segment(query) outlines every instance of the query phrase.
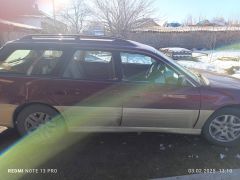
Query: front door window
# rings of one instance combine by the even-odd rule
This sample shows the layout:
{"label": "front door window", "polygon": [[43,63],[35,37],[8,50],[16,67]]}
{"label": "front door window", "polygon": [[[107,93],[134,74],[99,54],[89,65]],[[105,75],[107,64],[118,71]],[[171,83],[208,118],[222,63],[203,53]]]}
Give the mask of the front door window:
{"label": "front door window", "polygon": [[122,68],[123,76],[123,80],[125,81],[140,82],[155,83],[161,85],[178,85],[182,83],[180,74],[177,73],[174,69],[167,65],[161,62],[159,62],[152,58],[148,56],[140,54],[126,53],[121,53]]}

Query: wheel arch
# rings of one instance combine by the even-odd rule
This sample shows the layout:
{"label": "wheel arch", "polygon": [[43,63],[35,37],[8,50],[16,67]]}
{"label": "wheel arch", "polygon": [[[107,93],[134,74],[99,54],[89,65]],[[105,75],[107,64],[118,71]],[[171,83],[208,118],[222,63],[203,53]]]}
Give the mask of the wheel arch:
{"label": "wheel arch", "polygon": [[213,114],[217,114],[216,113],[225,109],[229,109],[227,108],[232,109],[239,109],[240,111],[240,104],[235,104],[231,105],[227,105],[219,108],[214,111],[205,122],[204,125],[205,125],[208,120],[213,116],[215,115]]}
{"label": "wheel arch", "polygon": [[224,115],[233,115],[239,117],[240,117],[240,113],[239,115],[240,109],[240,104],[235,104],[233,105],[228,105],[221,107],[216,110],[207,118],[202,127],[201,132],[202,136],[204,137],[210,142],[216,145],[225,146],[234,146],[238,144],[239,144],[240,140],[238,136],[238,138],[231,141],[225,142],[219,141],[215,139],[215,138],[211,136],[209,130],[209,126],[212,120],[213,120],[217,117]]}
{"label": "wheel arch", "polygon": [[25,103],[21,105],[16,108],[13,114],[13,118],[12,118],[14,129],[16,126],[16,120],[19,113],[24,109],[30,106],[41,105],[45,106],[54,110],[55,111],[63,118],[63,116],[62,116],[60,111],[54,107],[48,104],[39,102],[32,102],[28,103]]}
{"label": "wheel arch", "polygon": [[194,126],[195,129],[203,129],[204,126],[211,117],[216,113],[224,109],[229,108],[239,109],[240,111],[240,104],[231,104],[233,105],[228,105],[217,108],[219,109],[214,110],[210,111],[212,110],[200,110],[200,114],[199,118],[197,122]]}

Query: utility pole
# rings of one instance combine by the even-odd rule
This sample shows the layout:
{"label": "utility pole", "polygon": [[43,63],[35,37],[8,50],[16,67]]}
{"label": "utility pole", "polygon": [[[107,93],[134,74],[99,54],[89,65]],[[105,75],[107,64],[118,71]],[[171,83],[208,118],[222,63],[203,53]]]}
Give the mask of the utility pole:
{"label": "utility pole", "polygon": [[52,4],[53,12],[54,26],[56,25],[56,17],[55,4],[55,0],[52,0]]}

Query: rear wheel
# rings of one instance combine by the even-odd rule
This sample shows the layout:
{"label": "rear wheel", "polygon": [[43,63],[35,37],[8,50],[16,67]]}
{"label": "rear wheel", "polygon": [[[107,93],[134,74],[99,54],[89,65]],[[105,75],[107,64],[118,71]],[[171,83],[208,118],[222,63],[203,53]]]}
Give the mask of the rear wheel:
{"label": "rear wheel", "polygon": [[213,114],[206,123],[203,128],[203,134],[206,139],[211,142],[218,145],[227,146],[232,146],[237,145],[240,141],[240,112],[238,109],[234,108],[225,108]]}
{"label": "rear wheel", "polygon": [[36,134],[38,139],[46,141],[61,136],[64,132],[65,134],[65,124],[63,119],[57,111],[52,108],[49,107],[44,105],[31,105],[26,107],[17,115],[16,122],[16,127],[19,133],[22,135],[32,134]]}

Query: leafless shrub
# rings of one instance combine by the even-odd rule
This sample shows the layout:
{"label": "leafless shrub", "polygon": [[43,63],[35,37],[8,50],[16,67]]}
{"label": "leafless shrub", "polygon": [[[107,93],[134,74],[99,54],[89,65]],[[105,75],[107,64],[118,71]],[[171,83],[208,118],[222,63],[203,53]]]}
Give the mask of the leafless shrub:
{"label": "leafless shrub", "polygon": [[149,21],[150,18],[153,13],[153,0],[110,0],[112,1],[106,0],[93,0],[93,11],[100,22],[104,24],[106,28],[110,33],[112,35],[122,37],[127,37],[129,31],[139,28]]}
{"label": "leafless shrub", "polygon": [[70,2],[68,7],[67,7],[59,13],[59,19],[63,20],[68,26],[68,29],[70,33],[81,33],[82,30],[84,26],[84,23],[87,18],[90,14],[90,10],[84,0],[71,0],[71,4]]}

